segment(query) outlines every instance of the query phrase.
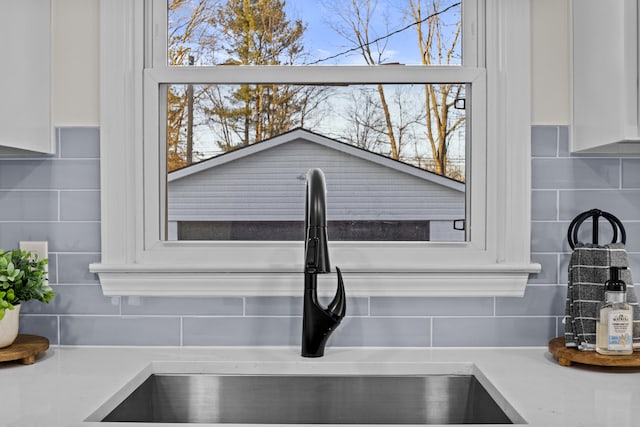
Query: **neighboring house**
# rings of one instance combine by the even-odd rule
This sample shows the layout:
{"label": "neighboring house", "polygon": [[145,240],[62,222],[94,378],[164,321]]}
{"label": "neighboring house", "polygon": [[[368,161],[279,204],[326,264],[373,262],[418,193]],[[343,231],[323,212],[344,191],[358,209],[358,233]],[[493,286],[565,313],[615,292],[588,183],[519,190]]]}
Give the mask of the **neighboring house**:
{"label": "neighboring house", "polygon": [[325,174],[327,190],[327,215],[330,240],[413,240],[464,241],[464,231],[454,230],[454,223],[461,226],[465,217],[465,184],[303,129],[296,129],[278,136],[169,173],[168,180],[168,206],[169,240],[303,240],[303,231],[306,171],[311,168],[321,168]]}

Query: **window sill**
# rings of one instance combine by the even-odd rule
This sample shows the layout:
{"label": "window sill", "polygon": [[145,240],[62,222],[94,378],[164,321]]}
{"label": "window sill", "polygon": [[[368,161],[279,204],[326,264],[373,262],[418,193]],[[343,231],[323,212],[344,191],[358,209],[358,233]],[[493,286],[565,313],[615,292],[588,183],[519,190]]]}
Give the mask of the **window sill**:
{"label": "window sill", "polygon": [[[172,267],[158,266],[93,264],[91,270],[99,274],[104,294],[110,296],[122,295],[161,296],[301,296],[303,275],[295,272],[222,272],[195,266],[191,268],[183,266]],[[523,296],[529,274],[539,272],[541,265],[532,263],[523,265],[501,264],[486,266],[461,266],[445,268],[436,267],[426,270],[407,272],[343,272],[346,290],[349,296],[432,296],[436,297],[467,296],[477,297],[488,296],[502,296],[519,297]],[[321,294],[333,295],[335,288],[335,274],[319,275]]]}

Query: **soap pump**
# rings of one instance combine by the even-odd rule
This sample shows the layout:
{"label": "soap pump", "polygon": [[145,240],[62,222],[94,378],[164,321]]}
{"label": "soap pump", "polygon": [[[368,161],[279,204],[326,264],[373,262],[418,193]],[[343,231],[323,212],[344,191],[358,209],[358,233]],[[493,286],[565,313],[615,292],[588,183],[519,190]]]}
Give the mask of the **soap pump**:
{"label": "soap pump", "polygon": [[632,308],[626,301],[626,285],[624,281],[619,278],[619,271],[625,267],[610,267],[610,279],[605,282],[605,299],[598,309],[599,316],[596,323],[596,351],[601,354],[612,355],[627,355],[632,354],[633,350],[632,328],[633,322],[633,315]]}

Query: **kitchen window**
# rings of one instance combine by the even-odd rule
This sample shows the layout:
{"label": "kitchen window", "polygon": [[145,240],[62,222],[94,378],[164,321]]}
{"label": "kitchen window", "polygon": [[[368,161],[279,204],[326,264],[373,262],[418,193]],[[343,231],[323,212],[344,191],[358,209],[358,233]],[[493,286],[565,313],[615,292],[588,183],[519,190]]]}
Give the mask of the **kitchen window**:
{"label": "kitchen window", "polygon": [[[458,132],[465,158],[464,177],[455,182],[464,183],[463,212],[464,238],[438,241],[426,237],[423,241],[377,239],[330,241],[331,261],[343,270],[350,295],[522,295],[528,274],[540,268],[529,260],[529,125],[529,2],[524,0],[441,2],[462,14],[462,48],[452,53],[460,60],[434,65],[419,63],[382,64],[376,60],[358,65],[316,65],[318,57],[285,65],[251,65],[224,57],[220,50],[196,57],[197,46],[185,44],[172,52],[166,42],[177,34],[168,23],[167,1],[134,1],[110,0],[101,2],[101,45],[102,245],[102,261],[90,268],[98,273],[106,295],[299,295],[303,240],[182,240],[170,238],[171,152],[167,142],[181,129],[170,126],[173,110],[171,100],[198,91],[237,97],[241,92],[264,93],[325,89],[333,97],[347,88],[379,95],[381,86],[388,91],[435,85],[457,88],[451,107],[463,111],[464,131]],[[314,129],[309,139],[336,145],[322,136]],[[395,26],[374,40],[385,41]],[[183,54],[180,62],[170,56],[177,52]],[[199,137],[204,140],[214,132],[210,129]],[[356,46],[374,46],[360,40]],[[280,138],[292,129],[283,132],[271,137]],[[205,117],[192,112],[190,119]],[[222,221],[221,230],[230,225]]]}
{"label": "kitchen window", "polygon": [[[304,176],[307,169],[320,167],[327,176],[329,235],[331,241],[468,241],[471,233],[466,228],[468,188],[467,159],[471,149],[471,120],[465,105],[476,90],[468,79],[474,67],[477,81],[481,70],[476,32],[477,3],[448,0],[429,2],[414,0],[393,1],[309,0],[302,2],[275,0],[241,1],[169,0],[167,9],[160,3],[153,9],[156,28],[152,69],[166,71],[172,82],[160,84],[161,100],[159,126],[168,183],[162,197],[161,240],[303,240]],[[179,82],[178,68],[190,68],[201,75],[201,83]],[[431,82],[433,67],[446,68],[448,81]],[[220,67],[232,68],[233,78],[222,79]],[[354,69],[359,75],[356,81],[347,74]],[[390,73],[382,74],[381,66],[390,68]],[[323,73],[321,81],[311,74]]]}

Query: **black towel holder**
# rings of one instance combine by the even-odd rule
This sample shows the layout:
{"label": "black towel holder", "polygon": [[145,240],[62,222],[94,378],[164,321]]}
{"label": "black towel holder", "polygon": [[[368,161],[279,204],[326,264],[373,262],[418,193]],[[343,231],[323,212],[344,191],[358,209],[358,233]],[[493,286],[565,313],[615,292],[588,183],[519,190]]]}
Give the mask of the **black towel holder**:
{"label": "black towel holder", "polygon": [[589,218],[593,218],[592,235],[592,243],[596,245],[598,244],[599,229],[598,224],[599,218],[602,217],[608,221],[612,227],[613,231],[612,243],[616,243],[618,239],[618,233],[620,233],[621,241],[624,245],[626,242],[626,233],[622,224],[618,218],[607,212],[596,209],[592,209],[582,213],[575,217],[569,226],[567,236],[570,247],[574,249],[575,245],[578,241],[578,231],[583,222]]}

